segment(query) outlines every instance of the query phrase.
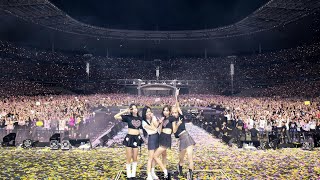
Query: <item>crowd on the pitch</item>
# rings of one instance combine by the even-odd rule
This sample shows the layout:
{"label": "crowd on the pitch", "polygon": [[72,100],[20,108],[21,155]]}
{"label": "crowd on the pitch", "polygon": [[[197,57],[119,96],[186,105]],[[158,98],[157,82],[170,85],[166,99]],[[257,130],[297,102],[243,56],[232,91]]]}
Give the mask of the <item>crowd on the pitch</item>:
{"label": "crowd on the pitch", "polygon": [[[20,96],[2,99],[0,102],[1,111],[0,118],[2,122],[2,127],[12,131],[14,122],[18,122],[18,124],[35,123],[38,121],[43,121],[44,126],[49,128],[51,123],[59,121],[61,126],[66,125],[76,126],[79,122],[92,114],[91,109],[94,107],[102,106],[106,107],[111,106],[126,106],[132,103],[142,106],[146,105],[153,106],[163,106],[166,104],[174,104],[173,97],[156,97],[136,96],[124,94],[100,94],[102,95],[79,96],[70,95],[52,96]],[[302,128],[309,127],[313,129],[315,124],[319,124],[320,114],[320,104],[319,99],[315,99],[306,105],[303,99],[289,99],[273,98],[269,97],[263,98],[229,97],[224,96],[204,95],[181,95],[181,107],[206,107],[214,105],[219,105],[225,108],[231,112],[234,119],[242,120],[249,128],[255,125],[266,128],[271,123],[275,123],[279,126],[285,124],[287,127],[290,122],[294,122]],[[264,124],[259,123],[262,119]]]}

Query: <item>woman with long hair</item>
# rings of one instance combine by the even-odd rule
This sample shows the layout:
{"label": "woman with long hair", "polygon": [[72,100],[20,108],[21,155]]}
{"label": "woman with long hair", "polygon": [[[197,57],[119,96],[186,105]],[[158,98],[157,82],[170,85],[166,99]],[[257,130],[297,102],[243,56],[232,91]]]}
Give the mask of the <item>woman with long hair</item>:
{"label": "woman with long hair", "polygon": [[191,136],[189,134],[186,129],[185,125],[186,121],[185,120],[178,101],[177,97],[179,93],[179,90],[177,90],[176,97],[176,103],[174,107],[172,108],[171,113],[173,117],[178,117],[176,121],[174,122],[173,131],[176,138],[179,138],[179,156],[178,171],[179,175],[183,175],[182,171],[182,167],[184,163],[184,158],[186,153],[187,154],[187,158],[189,162],[189,170],[187,174],[187,179],[193,179],[194,162],[193,161],[193,148],[195,144],[195,142]]}
{"label": "woman with long hair", "polygon": [[[164,178],[168,178],[168,172],[166,166],[167,162],[166,155],[166,151],[167,149],[171,149],[172,140],[171,135],[173,131],[173,129],[175,125],[174,121],[179,117],[175,117],[171,116],[170,117],[171,107],[167,105],[165,105],[162,110],[162,114],[163,118],[160,121],[161,124],[160,125],[161,132],[159,138],[159,147],[155,152],[153,158],[154,156],[154,159],[159,165],[163,171],[164,173]],[[162,157],[163,163],[159,158],[160,154],[161,155],[163,155]]]}
{"label": "woman with long hair", "polygon": [[158,128],[159,124],[156,118],[153,114],[150,107],[149,106],[145,106],[142,111],[142,118],[143,120],[142,125],[145,131],[147,132],[148,136],[148,154],[147,173],[147,180],[152,180],[159,179],[155,173],[155,162],[153,158],[154,153],[155,151],[159,146],[159,137]]}
{"label": "woman with long hair", "polygon": [[[139,116],[137,107],[135,104],[131,104],[127,110],[119,113],[114,116],[115,119],[128,123],[128,133],[125,138],[122,144],[126,146],[126,164],[127,178],[135,178],[136,176],[137,161],[138,151],[138,147],[140,147],[143,142],[139,129],[142,129],[142,118]],[[128,115],[123,115],[126,113],[131,113]],[[132,159],[132,164],[131,162]],[[131,169],[132,166],[132,171]]]}

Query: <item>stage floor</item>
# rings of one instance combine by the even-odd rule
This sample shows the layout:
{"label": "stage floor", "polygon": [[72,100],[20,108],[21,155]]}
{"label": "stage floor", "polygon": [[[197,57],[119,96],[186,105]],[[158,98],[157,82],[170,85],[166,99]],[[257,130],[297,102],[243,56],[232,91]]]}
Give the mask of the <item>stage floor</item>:
{"label": "stage floor", "polygon": [[[195,170],[194,173],[194,179],[200,180],[201,179],[230,179],[225,175],[224,171],[220,169],[215,169],[217,170]],[[187,170],[184,171],[182,176],[179,175],[177,171],[173,170],[169,172],[169,179],[180,180],[188,179],[187,178]],[[145,170],[141,170],[135,179],[138,180],[144,180],[147,178],[147,174]],[[126,179],[126,174],[125,170],[120,170],[122,171],[119,171],[117,175],[118,175],[116,179]],[[161,179],[166,179],[163,177],[163,173],[160,171],[156,171],[156,173],[160,180]]]}
{"label": "stage floor", "polygon": [[[194,149],[195,179],[281,179],[316,179],[320,177],[320,150],[309,151],[293,148],[274,150],[262,150],[252,151],[240,149],[233,147],[228,147],[202,129],[191,124],[187,124],[187,128],[190,134],[197,143]],[[125,150],[121,143],[126,132],[125,127],[113,140],[109,148],[104,147],[86,151],[75,149],[69,151],[53,150],[46,148],[23,149],[21,148],[0,148],[0,179],[101,179],[116,179],[119,172],[119,179],[125,179]],[[173,138],[173,146],[171,150],[168,150],[168,171],[176,171],[176,166],[178,162],[178,154],[177,139]],[[138,173],[141,179],[145,178],[146,174],[147,152],[146,146],[143,146],[139,154]],[[186,177],[179,177],[174,174],[172,179],[186,179]],[[188,166],[184,165],[184,172],[187,172]],[[159,175],[163,174],[157,168]]]}

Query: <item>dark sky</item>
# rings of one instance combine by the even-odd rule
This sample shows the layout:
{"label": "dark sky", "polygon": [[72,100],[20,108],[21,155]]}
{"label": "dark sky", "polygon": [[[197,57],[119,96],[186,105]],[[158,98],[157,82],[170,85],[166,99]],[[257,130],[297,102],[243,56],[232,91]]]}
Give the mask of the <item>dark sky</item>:
{"label": "dark sky", "polygon": [[126,29],[153,30],[191,30],[217,27],[232,24],[242,19],[256,10],[267,2],[269,0],[49,0],[54,3],[54,4],[74,18],[83,22],[90,24],[109,28]]}

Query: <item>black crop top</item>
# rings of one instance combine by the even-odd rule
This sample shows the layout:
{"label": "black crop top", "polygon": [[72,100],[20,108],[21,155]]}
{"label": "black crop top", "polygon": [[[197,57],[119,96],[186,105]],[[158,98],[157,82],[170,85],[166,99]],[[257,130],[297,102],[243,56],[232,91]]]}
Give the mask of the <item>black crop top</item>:
{"label": "black crop top", "polygon": [[185,120],[184,116],[179,114],[179,117],[178,119],[177,117],[176,121],[178,124],[179,118],[183,121],[182,122],[180,125],[179,125],[177,130],[175,134],[174,132],[174,134],[176,138],[180,137],[178,136],[182,131],[186,130],[185,125]]}
{"label": "black crop top", "polygon": [[128,128],[135,129],[142,129],[142,119],[141,117],[137,117],[130,115],[121,115],[122,121],[123,122],[129,123],[128,124]]}
{"label": "black crop top", "polygon": [[164,119],[162,125],[163,130],[164,128],[168,128],[173,129],[173,127],[172,123],[177,120],[172,116],[168,116],[170,117]]}

